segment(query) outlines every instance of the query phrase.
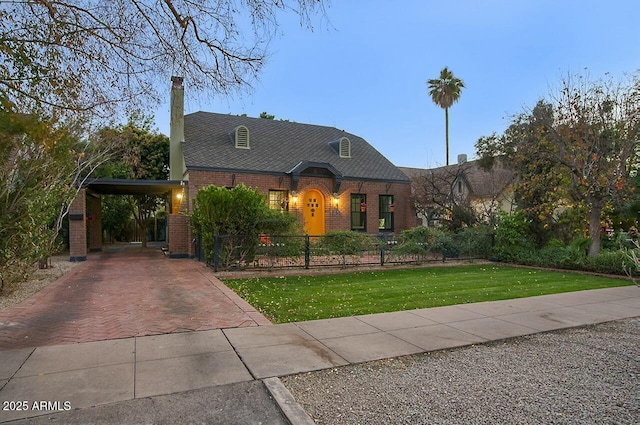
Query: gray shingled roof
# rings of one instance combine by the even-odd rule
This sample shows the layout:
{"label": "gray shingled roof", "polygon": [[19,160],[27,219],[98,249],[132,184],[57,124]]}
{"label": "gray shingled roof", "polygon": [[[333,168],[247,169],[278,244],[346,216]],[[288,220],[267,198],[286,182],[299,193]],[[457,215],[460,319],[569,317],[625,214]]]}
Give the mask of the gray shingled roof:
{"label": "gray shingled roof", "polygon": [[[462,164],[456,164],[430,169],[424,169],[405,167],[398,167],[407,177],[414,179],[432,173],[440,177],[441,182],[447,181],[447,176],[450,176],[451,184],[453,184],[453,178],[460,174],[466,179],[474,196],[481,197],[485,197],[498,195],[507,186],[512,183],[514,171],[502,166],[498,162],[491,170],[487,171],[483,169],[479,166],[478,161],[470,161]],[[464,172],[460,173],[459,167],[462,167]]]}
{"label": "gray shingled roof", "polygon": [[[235,172],[247,171],[251,172],[288,173],[302,161],[331,164],[346,179],[371,179],[389,181],[409,181],[405,174],[362,138],[335,128],[290,122],[204,112],[196,112],[185,116],[185,140],[183,147],[185,162],[188,169],[214,169]],[[250,134],[250,149],[237,149],[229,134],[239,125],[247,126]],[[341,158],[337,152],[330,144],[342,137],[347,137],[351,143],[351,158]]]}

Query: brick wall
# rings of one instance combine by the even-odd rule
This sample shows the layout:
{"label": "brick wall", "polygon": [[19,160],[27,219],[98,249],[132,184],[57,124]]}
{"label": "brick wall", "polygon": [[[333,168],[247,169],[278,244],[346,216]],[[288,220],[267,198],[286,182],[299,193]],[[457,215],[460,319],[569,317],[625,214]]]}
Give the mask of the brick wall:
{"label": "brick wall", "polygon": [[[343,180],[340,187],[337,209],[333,202],[333,178],[301,176],[297,188],[299,199],[297,206],[290,201],[289,206],[289,211],[297,216],[301,224],[303,219],[301,196],[309,189],[318,189],[325,197],[325,231],[340,230],[350,230],[351,226],[350,207],[350,194],[355,193],[362,193],[367,195],[367,223],[366,227],[368,233],[378,233],[379,214],[378,199],[379,195],[393,195],[396,206],[394,214],[394,234],[416,226],[415,214],[410,199],[411,190],[410,183],[394,183],[360,180]],[[291,180],[290,176],[262,174],[233,173],[214,171],[197,171],[191,170],[188,174],[188,206],[189,210],[198,190],[212,184],[217,186],[232,187],[242,183],[249,187],[256,188],[262,193],[267,195],[269,190],[288,190],[291,195]]]}
{"label": "brick wall", "polygon": [[[337,215],[334,206],[330,205],[332,194],[327,192],[323,192],[329,201],[328,205],[329,211],[325,214],[327,230],[349,230],[351,226],[351,193],[365,194],[367,199],[366,226],[367,233],[379,233],[379,195],[393,195],[395,205],[393,233],[399,233],[414,226],[412,218],[413,214],[410,202],[410,184],[348,180],[342,182],[340,189]],[[317,182],[311,180],[305,187],[312,188]]]}

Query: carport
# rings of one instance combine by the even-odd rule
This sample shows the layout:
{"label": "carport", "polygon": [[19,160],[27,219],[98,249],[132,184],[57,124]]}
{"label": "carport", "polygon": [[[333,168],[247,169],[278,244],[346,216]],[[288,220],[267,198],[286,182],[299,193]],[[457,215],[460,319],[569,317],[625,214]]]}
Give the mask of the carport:
{"label": "carport", "polygon": [[92,179],[85,181],[71,205],[69,213],[69,239],[70,261],[86,261],[88,251],[94,252],[102,250],[102,221],[101,212],[102,206],[101,195],[146,195],[164,197],[168,202],[169,216],[167,238],[169,256],[175,258],[189,257],[188,225],[186,216],[180,213],[185,195],[185,182],[177,180],[137,180],[115,179]]}

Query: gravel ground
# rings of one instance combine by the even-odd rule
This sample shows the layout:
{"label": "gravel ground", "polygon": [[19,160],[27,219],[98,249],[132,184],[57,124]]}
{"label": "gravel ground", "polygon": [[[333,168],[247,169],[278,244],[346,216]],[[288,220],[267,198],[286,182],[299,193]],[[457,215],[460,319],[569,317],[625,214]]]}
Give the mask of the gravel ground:
{"label": "gravel ground", "polygon": [[69,262],[69,255],[67,253],[54,256],[50,258],[50,267],[46,269],[38,269],[34,264],[34,272],[28,281],[8,284],[0,290],[0,311],[19,303],[47,286],[80,264],[77,262]]}
{"label": "gravel ground", "polygon": [[624,424],[640,424],[640,318],[580,328],[533,335],[503,341],[362,364],[285,377],[282,381],[317,424]]}

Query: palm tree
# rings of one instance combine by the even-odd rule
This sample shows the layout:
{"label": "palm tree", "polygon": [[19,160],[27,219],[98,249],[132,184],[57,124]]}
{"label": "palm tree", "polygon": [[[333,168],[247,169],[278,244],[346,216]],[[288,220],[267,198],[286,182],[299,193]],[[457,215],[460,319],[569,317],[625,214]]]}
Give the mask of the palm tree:
{"label": "palm tree", "polygon": [[439,79],[431,79],[427,81],[430,96],[435,104],[445,109],[446,143],[446,165],[449,165],[449,123],[448,110],[459,98],[461,93],[461,89],[465,87],[463,81],[455,77],[448,67],[446,67],[441,70]]}

